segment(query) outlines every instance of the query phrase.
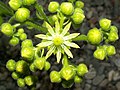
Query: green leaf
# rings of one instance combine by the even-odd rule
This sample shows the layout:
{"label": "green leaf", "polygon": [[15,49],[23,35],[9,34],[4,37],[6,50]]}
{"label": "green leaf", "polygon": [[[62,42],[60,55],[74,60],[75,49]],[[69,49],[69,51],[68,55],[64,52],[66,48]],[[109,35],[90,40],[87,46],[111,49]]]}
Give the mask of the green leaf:
{"label": "green leaf", "polygon": [[73,58],[73,56],[70,50],[64,45],[62,45],[62,47],[64,50],[64,51],[69,57]]}
{"label": "green leaf", "polygon": [[49,33],[53,36],[55,35],[53,28],[46,22],[45,21],[46,28],[47,28]]}
{"label": "green leaf", "polygon": [[46,58],[50,57],[55,50],[57,48],[55,46],[51,46],[50,50],[48,51],[45,58],[48,59]]}
{"label": "green leaf", "polygon": [[38,13],[39,17],[41,17],[46,21],[48,21],[48,19],[46,15],[43,10],[43,7],[37,3],[36,3],[35,7]]}
{"label": "green leaf", "polygon": [[78,36],[80,33],[75,33],[68,35],[64,37],[64,40],[69,40],[74,38]]}
{"label": "green leaf", "polygon": [[47,40],[52,40],[52,38],[53,37],[42,34],[37,34],[39,35],[35,35],[35,37]]}
{"label": "green leaf", "polygon": [[67,46],[69,46],[75,48],[81,48],[76,44],[72,42],[66,41],[63,43]]}
{"label": "green leaf", "polygon": [[62,35],[64,36],[68,31],[70,29],[71,23],[71,22],[67,24],[64,28],[61,34]]}
{"label": "green leaf", "polygon": [[45,41],[47,42],[42,42],[38,44],[37,45],[37,46],[43,48],[41,47],[46,47],[52,44],[54,42],[50,41]]}
{"label": "green leaf", "polygon": [[60,48],[57,48],[57,56],[56,54],[57,58],[57,63],[59,63],[61,58],[61,52]]}
{"label": "green leaf", "polygon": [[78,37],[71,39],[74,41],[87,41],[87,36],[85,35],[81,35],[77,36]]}
{"label": "green leaf", "polygon": [[2,12],[2,14],[7,15],[11,15],[11,17],[14,13],[12,9],[2,2],[0,0],[0,12]]}

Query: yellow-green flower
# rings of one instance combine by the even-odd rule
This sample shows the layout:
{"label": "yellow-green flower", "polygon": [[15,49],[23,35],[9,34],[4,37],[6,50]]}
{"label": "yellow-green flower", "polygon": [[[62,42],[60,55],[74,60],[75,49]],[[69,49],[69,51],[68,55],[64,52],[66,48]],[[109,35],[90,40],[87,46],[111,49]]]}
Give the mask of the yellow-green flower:
{"label": "yellow-green flower", "polygon": [[45,41],[38,44],[37,46],[41,48],[50,47],[48,48],[49,50],[46,55],[46,59],[52,55],[52,53],[56,54],[57,60],[58,64],[61,58],[61,54],[62,54],[66,53],[69,57],[73,58],[73,56],[70,50],[69,51],[69,47],[78,48],[80,48],[78,45],[72,42],[71,42],[73,38],[77,37],[79,34],[79,33],[68,34],[68,30],[70,29],[71,23],[71,22],[66,25],[62,30],[60,27],[60,25],[58,21],[55,22],[55,26],[53,29],[46,21],[45,23],[46,27],[48,30],[49,34],[43,35],[45,34],[41,34],[35,35],[37,38],[41,38],[41,39],[45,40]]}

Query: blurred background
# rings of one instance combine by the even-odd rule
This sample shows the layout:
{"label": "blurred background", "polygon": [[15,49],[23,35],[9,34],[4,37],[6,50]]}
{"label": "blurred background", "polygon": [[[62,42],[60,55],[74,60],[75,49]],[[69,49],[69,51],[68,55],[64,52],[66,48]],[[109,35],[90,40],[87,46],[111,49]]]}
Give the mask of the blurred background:
{"label": "blurred background", "polygon": [[[91,45],[84,42],[78,42],[78,43],[81,47],[82,48],[78,50],[74,49],[72,51],[74,57],[71,61],[76,64],[78,65],[80,63],[84,63],[88,66],[89,70],[89,71],[85,76],[83,82],[80,84],[74,84],[72,88],[68,89],[64,89],[61,85],[62,84],[54,84],[50,82],[49,78],[49,74],[50,72],[43,71],[39,71],[34,74],[38,76],[39,76],[39,81],[36,83],[36,87],[34,87],[38,90],[120,90],[120,40],[116,41],[118,42],[113,43],[113,46],[114,44],[117,51],[117,54],[111,57],[107,60],[101,61],[98,60],[93,57],[93,53],[95,49],[95,47]],[[99,20],[102,18],[107,18],[112,20],[112,24],[117,26],[118,30],[120,29],[120,0],[83,0],[83,1],[85,5],[84,9],[86,18],[79,28],[76,32],[80,32],[82,34],[87,34],[88,30],[89,30],[94,27],[98,27],[99,29]],[[0,90],[28,90],[32,89],[27,87],[23,88],[19,88],[16,83],[11,77],[11,73],[6,69],[5,65],[7,61],[8,60],[12,58],[13,59],[18,60],[20,56],[20,45],[13,47],[8,44],[9,38],[4,35],[0,32]],[[30,30],[32,31],[26,31],[27,35],[28,33],[28,38],[32,39],[34,44],[38,43],[39,41],[34,38],[34,35],[39,32],[35,30]],[[51,58],[51,62],[52,66],[50,70],[50,71],[54,70],[58,70],[62,67],[53,61],[55,61],[55,58]],[[49,14],[47,10],[47,7],[50,1],[54,1],[52,0],[38,0],[41,5],[43,5],[45,12]],[[3,16],[5,15],[2,16],[5,23],[10,17],[8,16]],[[0,0],[2,1],[8,5],[8,1],[10,0]],[[61,3],[62,2],[67,0],[53,0]],[[31,15],[34,14],[34,8],[33,11],[32,10]],[[119,32],[119,36],[120,35],[120,31]]]}

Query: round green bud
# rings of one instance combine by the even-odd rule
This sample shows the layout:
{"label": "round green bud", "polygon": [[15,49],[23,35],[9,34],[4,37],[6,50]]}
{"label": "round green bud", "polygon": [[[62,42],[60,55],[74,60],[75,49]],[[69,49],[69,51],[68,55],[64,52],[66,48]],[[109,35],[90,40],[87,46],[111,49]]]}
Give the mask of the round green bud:
{"label": "round green bud", "polygon": [[16,72],[14,72],[12,73],[12,77],[14,80],[18,80],[16,79],[20,78],[20,74]]}
{"label": "round green bud", "polygon": [[73,21],[75,24],[79,24],[82,23],[85,17],[84,14],[80,13],[76,13],[78,12],[74,13],[71,17]]}
{"label": "round green bud", "polygon": [[14,71],[16,67],[16,62],[13,60],[12,59],[8,60],[8,62],[6,64],[6,68],[10,71]]}
{"label": "round green bud", "polygon": [[47,60],[45,63],[44,70],[46,70],[46,71],[50,69],[51,65]]}
{"label": "round green bud", "polygon": [[99,32],[101,31],[96,28],[94,28],[90,30],[89,31],[87,35],[88,42],[94,45],[96,44],[100,44],[100,42],[101,42],[103,37],[101,32]]}
{"label": "round green bud", "polygon": [[24,79],[25,83],[29,86],[33,85],[34,83],[34,77],[32,76],[26,76]]}
{"label": "round green bud", "polygon": [[16,11],[15,15],[15,19],[20,22],[23,22],[27,20],[30,16],[30,11],[26,8],[20,8]]}
{"label": "round green bud", "polygon": [[52,18],[52,19],[55,23],[58,19],[57,15],[53,15]]}
{"label": "round green bud", "polygon": [[23,28],[19,28],[18,31],[18,33],[22,34],[23,32],[24,34],[24,29]]}
{"label": "round green bud", "polygon": [[63,79],[68,80],[73,79],[76,73],[74,69],[73,71],[73,68],[69,66],[65,66],[67,67],[63,67],[60,72]]}
{"label": "round green bud", "polygon": [[3,22],[3,19],[1,15],[0,18],[0,26]]}
{"label": "round green bud", "polygon": [[16,10],[21,7],[22,3],[22,0],[10,0],[9,3],[10,7],[14,10]]}
{"label": "round green bud", "polygon": [[106,56],[106,51],[105,50],[101,48],[102,49],[99,49],[95,50],[94,54],[93,54],[95,58],[100,60],[104,60]]}
{"label": "round green bud", "polygon": [[68,15],[72,15],[74,11],[74,7],[73,7],[72,3],[68,2],[64,2],[60,5],[60,9],[63,14]]}
{"label": "round green bud", "polygon": [[16,72],[21,73],[27,73],[28,69],[28,65],[25,61],[21,60],[17,62],[16,65]]}
{"label": "round green bud", "polygon": [[74,78],[74,82],[77,83],[81,83],[82,82],[82,78],[76,75]]}
{"label": "round green bud", "polygon": [[1,26],[1,32],[7,36],[12,36],[14,32],[13,29],[13,28],[10,23],[3,23]]}
{"label": "round green bud", "polygon": [[114,42],[119,39],[118,33],[113,31],[111,31],[108,36],[108,40],[111,42]]}
{"label": "round green bud", "polygon": [[109,31],[110,29],[111,24],[111,20],[104,18],[105,19],[101,19],[99,22],[101,28],[105,31]]}
{"label": "round green bud", "polygon": [[48,11],[52,13],[58,12],[57,11],[57,10],[59,7],[59,3],[55,1],[53,1],[49,3],[48,7]]}
{"label": "round green bud", "polygon": [[30,68],[31,71],[34,72],[36,71],[36,67],[35,67],[34,63],[32,63],[29,68]]}
{"label": "round green bud", "polygon": [[80,8],[75,8],[74,13],[79,13],[84,14],[84,11]]}
{"label": "round green bud", "polygon": [[116,51],[114,46],[111,45],[107,47],[106,51],[108,56],[112,56],[112,55],[116,54]]}
{"label": "round green bud", "polygon": [[19,39],[16,37],[12,37],[9,42],[10,45],[15,46],[19,43]]}
{"label": "round green bud", "polygon": [[110,32],[117,32],[118,34],[118,28],[115,26],[111,26],[110,28]]}
{"label": "round green bud", "polygon": [[26,47],[22,48],[21,52],[21,56],[29,61],[31,61],[32,60],[34,56],[34,52],[33,47]]}
{"label": "round green bud", "polygon": [[26,33],[22,33],[20,36],[20,40],[22,40],[22,41],[26,39],[27,39],[27,34]]}
{"label": "round green bud", "polygon": [[83,64],[79,64],[77,67],[77,74],[80,76],[84,76],[88,71],[88,69],[86,65],[82,63]]}
{"label": "round green bud", "polygon": [[65,80],[62,81],[62,86],[65,88],[71,88],[72,87],[74,83],[74,79],[72,79],[67,81]]}
{"label": "round green bud", "polygon": [[22,42],[22,46],[21,44],[22,48],[27,47],[33,47],[33,43],[31,39],[27,39],[23,41]]}
{"label": "round green bud", "polygon": [[30,6],[30,5],[35,3],[37,1],[35,0],[23,0],[23,4],[26,5]]}
{"label": "round green bud", "polygon": [[18,79],[17,80],[17,85],[20,87],[25,87],[25,83],[24,79],[20,78]]}
{"label": "round green bud", "polygon": [[60,83],[61,81],[61,77],[59,73],[60,72],[54,71],[53,70],[50,74],[50,79],[52,83]]}
{"label": "round green bud", "polygon": [[84,7],[84,3],[81,1],[76,1],[75,3],[75,7],[79,8],[83,8]]}
{"label": "round green bud", "polygon": [[41,58],[37,58],[34,62],[35,67],[39,69],[40,70],[42,70],[44,68],[46,59],[44,58],[46,57],[39,57]]}

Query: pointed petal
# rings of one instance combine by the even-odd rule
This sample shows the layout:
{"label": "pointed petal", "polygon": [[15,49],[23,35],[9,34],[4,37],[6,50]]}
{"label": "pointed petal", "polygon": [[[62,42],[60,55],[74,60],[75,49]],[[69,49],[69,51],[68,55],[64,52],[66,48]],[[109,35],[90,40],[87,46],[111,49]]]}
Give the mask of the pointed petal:
{"label": "pointed petal", "polygon": [[57,48],[54,46],[52,46],[47,53],[45,58],[48,59],[46,58],[50,57],[55,50]]}
{"label": "pointed petal", "polygon": [[68,31],[70,29],[71,23],[71,22],[67,24],[64,28],[61,34],[62,35],[64,36]]}
{"label": "pointed petal", "polygon": [[45,41],[47,42],[42,42],[38,44],[37,45],[37,46],[43,48],[41,47],[46,47],[52,44],[54,42],[50,41]]}
{"label": "pointed petal", "polygon": [[64,51],[69,57],[73,58],[73,56],[70,50],[64,45],[62,45],[62,47],[64,50]]}
{"label": "pointed petal", "polygon": [[54,32],[53,28],[46,22],[45,21],[46,28],[47,28],[49,33],[50,33],[53,37],[55,33]]}
{"label": "pointed petal", "polygon": [[78,36],[80,33],[74,33],[66,36],[64,36],[64,40],[69,40],[74,38]]}
{"label": "pointed petal", "polygon": [[55,23],[55,32],[59,34],[60,32],[60,25],[58,21],[58,19]]}
{"label": "pointed petal", "polygon": [[66,41],[63,43],[67,46],[69,46],[75,48],[81,48],[76,44],[72,42]]}
{"label": "pointed petal", "polygon": [[37,34],[39,35],[35,35],[35,37],[47,40],[52,40],[52,36],[48,36],[43,34]]}
{"label": "pointed petal", "polygon": [[61,51],[58,47],[56,58],[57,56],[57,63],[59,63],[61,58]]}

